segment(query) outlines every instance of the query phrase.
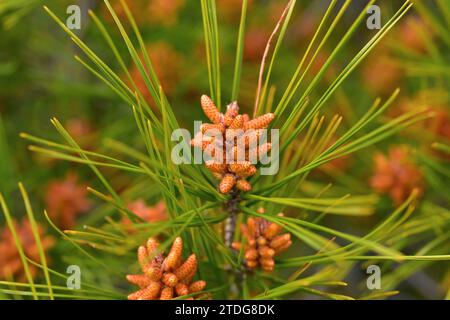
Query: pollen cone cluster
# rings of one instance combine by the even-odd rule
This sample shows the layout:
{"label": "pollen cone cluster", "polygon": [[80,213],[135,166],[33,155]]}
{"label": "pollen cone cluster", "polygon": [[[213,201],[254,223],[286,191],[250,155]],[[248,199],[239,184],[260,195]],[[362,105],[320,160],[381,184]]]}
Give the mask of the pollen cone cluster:
{"label": "pollen cone cluster", "polygon": [[248,114],[239,114],[239,105],[235,102],[229,104],[225,113],[220,113],[212,100],[204,94],[201,98],[201,105],[205,114],[212,123],[203,124],[200,133],[199,131],[191,142],[193,146],[201,148],[211,159],[206,162],[206,166],[220,182],[219,187],[219,191],[224,194],[229,193],[235,187],[242,191],[250,191],[252,187],[246,179],[255,174],[257,170],[254,164],[269,153],[272,146],[269,142],[259,143],[260,138],[263,134],[263,130],[274,120],[274,113],[268,113],[260,116],[254,119],[250,119]]}
{"label": "pollen cone cluster", "polygon": [[140,290],[133,293],[128,296],[128,300],[166,300],[202,291],[206,287],[206,282],[202,280],[191,282],[197,270],[197,260],[195,254],[190,255],[184,262],[182,259],[183,240],[178,236],[174,241],[169,253],[166,257],[158,250],[159,244],[156,239],[152,238],[148,239],[146,246],[140,246],[138,250],[138,260],[142,270],[143,274],[135,275],[127,275],[128,281],[140,287]]}
{"label": "pollen cone cluster", "polygon": [[[250,269],[254,269],[259,266],[265,271],[272,272],[275,265],[274,257],[288,248],[289,248],[292,243],[290,233],[280,234],[282,227],[275,223],[267,221],[266,219],[249,217],[246,224],[241,224],[241,231],[246,239],[245,243],[233,242],[232,245],[233,249],[240,251],[244,244],[244,257],[246,266]],[[257,211],[264,214],[264,209],[261,208]],[[283,216],[283,214],[279,212],[278,216]]]}
{"label": "pollen cone cluster", "polygon": [[[13,236],[9,228],[6,227],[2,230],[0,230],[0,280],[9,280],[13,279],[20,282],[27,282],[27,278],[24,270],[19,252],[15,244]],[[27,220],[23,220],[20,224],[15,222],[14,223],[17,234],[25,254],[29,258],[34,261],[40,261],[40,254],[35,240],[30,222]],[[55,239],[50,236],[45,236],[43,227],[38,224],[38,232],[40,237],[43,250],[46,252],[55,245]],[[32,264],[28,264],[29,268],[32,277],[34,278],[37,274],[38,268]]]}
{"label": "pollen cone cluster", "polygon": [[404,146],[397,146],[390,149],[387,157],[383,154],[379,153],[374,156],[375,169],[370,181],[372,188],[379,193],[387,193],[392,199],[396,205],[401,204],[409,195],[415,189],[422,193],[423,176],[422,173],[415,163],[411,162],[411,154],[409,149]]}
{"label": "pollen cone cluster", "polygon": [[70,174],[63,180],[55,180],[50,183],[47,189],[45,200],[48,212],[53,221],[55,221],[58,226],[63,229],[68,229],[74,226],[78,215],[84,213],[89,209],[90,205],[87,195],[88,192],[85,185],[78,183],[78,176],[74,174]]}

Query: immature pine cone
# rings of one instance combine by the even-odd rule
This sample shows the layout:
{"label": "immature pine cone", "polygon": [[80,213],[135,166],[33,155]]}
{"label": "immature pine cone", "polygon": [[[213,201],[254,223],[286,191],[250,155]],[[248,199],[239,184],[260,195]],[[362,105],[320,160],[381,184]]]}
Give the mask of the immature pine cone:
{"label": "immature pine cone", "polygon": [[[25,274],[21,259],[13,238],[13,236],[9,228],[6,227],[0,231],[0,280],[8,280],[13,279],[20,282],[27,282],[26,274]],[[14,222],[15,228],[24,250],[25,255],[32,260],[39,262],[40,258],[39,252],[33,234],[30,222],[24,219],[20,224]],[[38,231],[44,252],[46,252],[55,245],[55,240],[53,237],[44,235],[44,230],[42,226],[38,224]],[[34,278],[37,274],[38,268],[32,264],[29,264],[29,269],[32,277]]]}
{"label": "immature pine cone", "polygon": [[143,274],[141,275],[127,275],[128,281],[142,288],[128,296],[128,300],[167,300],[201,291],[205,288],[206,282],[202,280],[191,282],[197,270],[197,260],[195,254],[190,255],[183,263],[182,258],[182,251],[183,243],[181,238],[177,237],[174,241],[169,253],[165,258],[158,248],[159,244],[155,238],[148,238],[146,246],[140,246],[138,250],[138,258]]}
{"label": "immature pine cone", "polygon": [[[247,240],[244,249],[245,264],[250,269],[254,269],[260,266],[265,271],[272,272],[275,266],[274,256],[282,252],[292,245],[290,233],[280,234],[282,227],[274,222],[270,222],[265,219],[259,217],[255,218],[250,216],[247,220],[247,224],[241,224],[241,232]],[[232,248],[236,250],[241,250],[243,244],[240,242],[232,242]],[[260,208],[257,212],[264,213],[264,209]],[[278,216],[283,216],[283,213],[279,213]]]}
{"label": "immature pine cone", "polygon": [[[263,134],[262,129],[264,129],[274,120],[274,113],[268,113],[251,120],[247,114],[239,114],[239,107],[236,101],[228,105],[225,114],[220,113],[212,100],[204,94],[201,98],[201,105],[205,114],[213,123],[207,123],[202,125],[201,129],[191,142],[192,145],[201,148],[213,159],[206,162],[206,166],[213,174],[216,178],[221,180],[219,186],[219,191],[225,194],[229,193],[235,186],[242,191],[251,191],[251,185],[245,178],[255,175],[257,169],[253,164],[271,151],[271,143],[258,144],[259,137]],[[215,141],[215,137],[204,133],[213,129],[222,135],[222,141]],[[216,154],[216,150],[220,150],[220,154]],[[241,139],[243,143],[238,143]],[[237,137],[232,139],[230,137]]]}
{"label": "immature pine cone", "polygon": [[371,185],[374,190],[380,193],[388,193],[396,205],[401,204],[415,188],[421,193],[422,192],[423,176],[420,170],[411,160],[410,150],[404,146],[397,146],[389,150],[388,157],[380,153],[374,155],[375,171],[370,180]]}

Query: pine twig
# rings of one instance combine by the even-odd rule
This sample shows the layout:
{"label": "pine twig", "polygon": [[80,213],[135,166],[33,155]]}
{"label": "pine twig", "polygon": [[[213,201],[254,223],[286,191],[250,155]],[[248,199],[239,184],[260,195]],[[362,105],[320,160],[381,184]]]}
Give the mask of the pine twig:
{"label": "pine twig", "polygon": [[225,244],[230,248],[234,237],[235,232],[237,215],[239,211],[239,204],[241,200],[239,190],[234,190],[231,194],[231,198],[225,205],[226,209],[229,213],[229,215],[225,222],[224,236],[225,240]]}

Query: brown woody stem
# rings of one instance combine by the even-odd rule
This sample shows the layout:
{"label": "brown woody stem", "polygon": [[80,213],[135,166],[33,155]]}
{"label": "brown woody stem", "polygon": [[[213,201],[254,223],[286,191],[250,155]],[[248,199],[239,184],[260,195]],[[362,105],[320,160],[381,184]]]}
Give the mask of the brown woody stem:
{"label": "brown woody stem", "polygon": [[224,232],[225,244],[230,248],[234,237],[236,226],[236,221],[237,215],[239,211],[239,204],[241,200],[240,196],[240,192],[237,190],[233,190],[231,193],[231,198],[226,204],[226,210],[228,211],[229,215],[225,222],[225,228]]}

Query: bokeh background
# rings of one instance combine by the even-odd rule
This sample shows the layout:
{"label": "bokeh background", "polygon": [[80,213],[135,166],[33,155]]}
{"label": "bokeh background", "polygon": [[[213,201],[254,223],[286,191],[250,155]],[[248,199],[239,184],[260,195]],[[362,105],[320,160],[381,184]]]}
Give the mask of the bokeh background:
{"label": "bokeh background", "polygon": [[[81,52],[41,7],[47,4],[59,17],[65,17],[67,6],[75,3],[81,7],[81,29],[73,31],[120,74],[120,67],[88,13],[91,9],[102,19],[114,38],[129,70],[136,80],[140,77],[128,54],[114,23],[102,1],[1,0],[0,8],[0,190],[9,203],[12,214],[20,221],[24,211],[17,187],[17,181],[23,182],[29,192],[35,211],[60,212],[54,216],[60,227],[67,228],[96,223],[107,213],[101,202],[84,191],[86,185],[97,187],[99,183],[87,166],[56,160],[28,149],[29,142],[19,136],[23,132],[53,140],[60,140],[49,120],[56,116],[84,149],[114,153],[114,142],[119,141],[127,145],[142,146],[130,108],[109,88],[95,77],[73,57]],[[339,132],[344,132],[363,115],[376,97],[388,98],[397,87],[401,90],[399,96],[383,116],[384,121],[417,108],[424,108],[434,116],[375,145],[316,169],[304,187],[304,193],[311,194],[328,184],[333,184],[335,194],[378,194],[381,198],[374,213],[364,218],[327,218],[329,223],[345,231],[362,234],[403,200],[412,189],[419,188],[421,195],[419,210],[430,220],[434,214],[449,215],[450,185],[449,153],[450,135],[449,83],[450,75],[450,9],[447,1],[427,0],[415,5],[346,81],[324,108],[326,123],[336,114],[344,117]],[[209,89],[200,6],[197,0],[135,0],[128,2],[142,33],[157,74],[179,121],[184,127],[192,129],[192,120],[203,118],[198,98]],[[252,0],[249,4],[243,59],[242,78],[238,101],[243,111],[250,111],[253,105],[262,55],[271,32],[285,6],[287,1],[269,0]],[[299,1],[273,72],[275,100],[280,98],[281,91],[287,84],[322,17],[329,1]],[[392,298],[441,299],[445,297],[450,285],[450,264],[425,262],[414,266],[400,278],[390,279],[402,293]],[[219,24],[223,97],[230,97],[234,66],[236,40],[241,8],[241,0],[217,0]],[[157,206],[159,200],[152,185],[129,191],[134,177],[109,168],[104,174],[113,187],[131,201],[142,195],[145,201],[141,206]],[[366,29],[355,36],[327,72],[319,87],[325,90],[346,64],[377,31]],[[364,5],[365,1],[353,1],[337,30],[337,34],[345,32]],[[331,38],[314,63],[307,77],[314,77],[340,38]],[[382,24],[401,6],[402,1],[381,1],[380,5]],[[71,260],[67,246],[59,243],[52,252],[55,265]],[[417,239],[417,246],[421,237],[429,239],[434,234],[449,234],[449,225],[448,221]],[[362,269],[350,273],[348,277],[356,283],[364,281],[366,275]],[[120,17],[125,18],[117,1],[111,0]],[[140,84],[143,95],[151,99],[142,80]],[[440,249],[448,254],[450,247],[447,240]],[[360,292],[360,287],[346,288],[346,292]],[[409,250],[414,253],[415,243]]]}

